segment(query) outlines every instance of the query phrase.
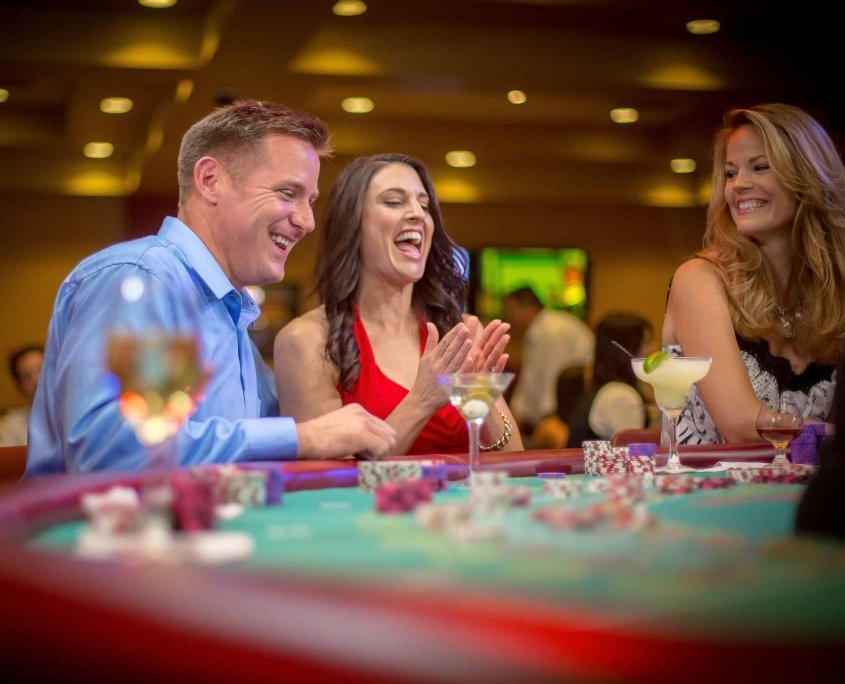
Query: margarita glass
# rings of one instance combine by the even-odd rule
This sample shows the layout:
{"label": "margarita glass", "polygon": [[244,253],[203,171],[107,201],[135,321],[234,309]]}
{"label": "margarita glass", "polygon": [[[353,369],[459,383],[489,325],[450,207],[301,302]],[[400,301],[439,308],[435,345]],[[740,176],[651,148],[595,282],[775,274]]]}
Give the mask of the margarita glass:
{"label": "margarita glass", "polygon": [[450,402],[466,421],[469,435],[468,446],[468,474],[465,482],[469,482],[471,474],[477,470],[479,458],[479,437],[480,427],[496,401],[508,387],[514,378],[514,372],[459,372],[438,376],[438,382],[447,394]]}
{"label": "margarita glass", "polygon": [[644,368],[644,358],[633,358],[631,362],[636,376],[653,387],[656,401],[660,409],[669,419],[671,424],[669,452],[666,466],[660,471],[673,473],[694,470],[681,464],[678,451],[677,428],[678,420],[686,403],[688,395],[693,384],[707,375],[712,359],[711,357],[670,357],[664,359],[654,368],[647,373]]}

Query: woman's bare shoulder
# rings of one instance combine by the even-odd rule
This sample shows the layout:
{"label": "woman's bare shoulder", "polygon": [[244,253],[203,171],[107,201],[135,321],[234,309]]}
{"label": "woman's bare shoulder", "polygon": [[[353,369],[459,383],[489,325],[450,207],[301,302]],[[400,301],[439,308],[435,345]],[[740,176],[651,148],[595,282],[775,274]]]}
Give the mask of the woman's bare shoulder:
{"label": "woman's bare shoulder", "polygon": [[277,334],[275,343],[277,347],[282,346],[292,346],[299,347],[310,346],[315,344],[324,345],[327,338],[328,324],[323,306],[319,306],[288,322]]}
{"label": "woman's bare shoulder", "polygon": [[720,273],[720,269],[713,260],[704,256],[702,257],[690,258],[680,264],[675,271],[675,277],[718,277]]}
{"label": "woman's bare shoulder", "polygon": [[676,270],[672,279],[672,289],[702,288],[700,287],[723,289],[723,283],[720,269],[716,264],[705,258],[692,258],[682,263]]}

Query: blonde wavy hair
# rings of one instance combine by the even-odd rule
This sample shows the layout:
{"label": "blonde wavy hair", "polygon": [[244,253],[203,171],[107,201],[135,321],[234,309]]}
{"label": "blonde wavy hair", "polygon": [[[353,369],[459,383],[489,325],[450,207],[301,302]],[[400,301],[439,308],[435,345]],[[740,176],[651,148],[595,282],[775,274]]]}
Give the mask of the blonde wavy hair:
{"label": "blonde wavy hair", "polygon": [[739,335],[750,339],[779,334],[775,325],[778,303],[772,275],[756,242],[738,232],[725,199],[725,171],[727,142],[741,125],[752,125],[762,138],[771,169],[787,189],[795,194],[798,204],[791,235],[793,266],[787,291],[791,295],[790,303],[801,307],[801,318],[792,341],[797,351],[825,363],[835,361],[838,346],[845,338],[845,166],[830,136],[816,120],[801,109],[785,104],[766,104],[728,111],[716,136],[713,157],[713,191],[707,213],[707,226],[700,255],[719,267],[727,293],[734,327]]}

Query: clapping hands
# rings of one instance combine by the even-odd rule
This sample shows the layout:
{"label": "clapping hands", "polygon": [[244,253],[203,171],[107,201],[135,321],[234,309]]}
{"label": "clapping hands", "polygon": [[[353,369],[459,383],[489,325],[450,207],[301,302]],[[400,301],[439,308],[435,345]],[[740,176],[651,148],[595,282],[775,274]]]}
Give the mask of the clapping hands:
{"label": "clapping hands", "polygon": [[510,339],[508,332],[511,325],[498,319],[493,320],[486,326],[482,326],[477,316],[470,316],[466,324],[470,332],[470,336],[473,341],[473,346],[469,355],[471,367],[465,370],[476,372],[503,372],[509,356],[504,351]]}

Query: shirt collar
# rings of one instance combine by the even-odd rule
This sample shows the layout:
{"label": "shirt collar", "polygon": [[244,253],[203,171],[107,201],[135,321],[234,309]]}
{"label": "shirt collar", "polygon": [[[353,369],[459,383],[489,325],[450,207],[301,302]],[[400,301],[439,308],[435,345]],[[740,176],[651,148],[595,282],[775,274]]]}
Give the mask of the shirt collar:
{"label": "shirt collar", "polygon": [[[177,218],[168,216],[163,222],[159,235],[173,244],[183,253],[187,261],[217,299],[224,302],[235,324],[245,329],[260,316],[260,309],[247,290],[243,287],[239,292],[231,283],[216,260],[201,239],[185,224]],[[238,294],[234,297],[230,297],[234,293]]]}
{"label": "shirt collar", "polygon": [[178,219],[168,216],[164,221],[158,235],[171,242],[181,250],[194,270],[212,292],[216,298],[223,299],[227,294],[235,289],[214,257],[199,237],[186,225]]}

